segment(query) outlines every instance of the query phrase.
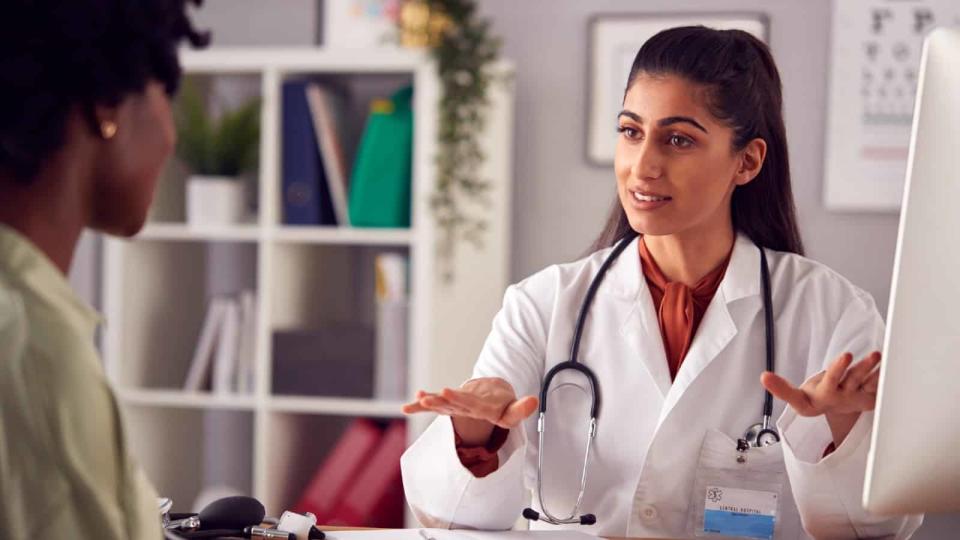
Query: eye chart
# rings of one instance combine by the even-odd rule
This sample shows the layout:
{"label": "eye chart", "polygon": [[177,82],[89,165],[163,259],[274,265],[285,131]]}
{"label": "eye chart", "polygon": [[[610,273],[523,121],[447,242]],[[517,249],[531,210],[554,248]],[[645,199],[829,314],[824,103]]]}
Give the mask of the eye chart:
{"label": "eye chart", "polygon": [[825,156],[824,201],[828,209],[839,210],[898,211],[901,203],[921,56],[923,39],[935,26],[960,26],[960,0],[834,0],[831,41],[831,63]]}

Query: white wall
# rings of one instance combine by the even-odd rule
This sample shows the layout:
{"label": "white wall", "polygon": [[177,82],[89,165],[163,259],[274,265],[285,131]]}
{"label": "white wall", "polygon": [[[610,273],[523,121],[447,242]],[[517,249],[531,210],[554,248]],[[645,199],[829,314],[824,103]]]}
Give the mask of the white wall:
{"label": "white wall", "polygon": [[316,42],[319,1],[315,0],[204,0],[202,8],[196,11],[193,20],[197,28],[212,30],[214,46],[263,46],[308,45]]}

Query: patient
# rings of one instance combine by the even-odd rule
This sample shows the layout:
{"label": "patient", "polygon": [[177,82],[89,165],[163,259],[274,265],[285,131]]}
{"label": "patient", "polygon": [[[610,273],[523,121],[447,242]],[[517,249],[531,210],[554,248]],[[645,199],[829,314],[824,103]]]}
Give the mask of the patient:
{"label": "patient", "polygon": [[134,236],[143,225],[157,179],[176,141],[169,104],[181,74],[176,52],[181,39],[200,48],[209,37],[195,32],[186,15],[186,0],[5,0],[0,7],[0,539],[44,538],[155,539],[162,537],[155,492],[129,453],[115,397],[107,383],[93,342],[99,316],[74,295],[65,279],[80,234],[85,227],[119,236]]}

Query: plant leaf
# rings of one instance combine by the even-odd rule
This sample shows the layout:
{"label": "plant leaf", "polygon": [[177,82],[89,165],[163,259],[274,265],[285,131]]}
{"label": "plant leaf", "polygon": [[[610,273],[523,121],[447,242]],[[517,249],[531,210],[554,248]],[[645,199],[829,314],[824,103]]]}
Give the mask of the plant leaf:
{"label": "plant leaf", "polygon": [[261,104],[260,99],[252,99],[236,110],[225,113],[221,118],[213,138],[213,160],[218,173],[225,176],[237,176],[255,166],[258,162],[260,126],[260,114]]}
{"label": "plant leaf", "polygon": [[213,174],[211,161],[212,131],[203,98],[192,80],[186,79],[183,84],[175,110],[175,119],[178,135],[176,150],[177,155],[194,174]]}

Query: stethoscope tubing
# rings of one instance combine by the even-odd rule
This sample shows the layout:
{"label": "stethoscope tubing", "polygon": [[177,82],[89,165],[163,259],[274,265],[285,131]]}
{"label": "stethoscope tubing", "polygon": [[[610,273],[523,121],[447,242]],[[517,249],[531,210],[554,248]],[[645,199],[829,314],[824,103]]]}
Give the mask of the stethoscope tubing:
{"label": "stethoscope tubing", "polygon": [[[559,363],[548,371],[541,385],[538,424],[539,444],[537,470],[537,492],[538,500],[543,516],[528,508],[523,514],[530,519],[538,519],[555,525],[584,523],[584,516],[576,518],[585,490],[590,451],[596,432],[601,400],[600,387],[596,376],[590,368],[579,362],[578,354],[587,315],[598,288],[609,268],[624,250],[639,234],[632,230],[622,238],[597,271],[588,289],[578,314],[569,361]],[[568,517],[559,518],[549,512],[543,499],[542,478],[544,447],[545,418],[547,407],[547,396],[551,381],[559,372],[572,369],[581,372],[589,381],[592,392],[591,415],[588,437],[582,470],[580,488],[575,506]],[[775,330],[769,269],[765,251],[758,243],[761,259],[761,280],[763,289],[764,319],[766,334],[766,359],[765,366],[767,371],[774,372],[775,366]],[[779,441],[779,436],[769,427],[772,414],[773,396],[766,388],[765,393],[761,426],[762,432],[770,430]],[[588,516],[595,522],[595,518],[592,514]],[[538,516],[533,518],[527,516],[529,510],[531,516]]]}

